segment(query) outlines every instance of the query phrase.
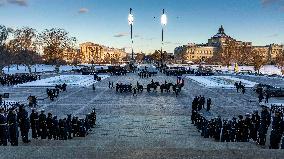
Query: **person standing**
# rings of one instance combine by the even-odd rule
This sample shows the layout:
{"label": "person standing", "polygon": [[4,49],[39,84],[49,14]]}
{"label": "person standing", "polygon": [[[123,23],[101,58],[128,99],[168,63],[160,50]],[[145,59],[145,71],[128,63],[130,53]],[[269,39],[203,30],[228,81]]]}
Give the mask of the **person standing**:
{"label": "person standing", "polygon": [[71,114],[69,114],[68,116],[67,114],[66,127],[66,128],[68,139],[72,139],[72,121]]}
{"label": "person standing", "polygon": [[30,127],[30,122],[28,116],[28,112],[23,108],[19,114],[18,116],[20,129],[21,133],[22,140],[24,143],[28,143],[31,141],[28,139],[28,135]]}
{"label": "person standing", "polygon": [[38,126],[39,126],[38,123],[39,125],[38,121],[39,123],[39,118],[38,113],[34,110],[36,109],[33,109],[31,114],[30,115],[30,121],[32,132],[32,138],[33,138],[37,139],[38,137],[39,136],[40,136],[38,129],[39,129]]}
{"label": "person standing", "polygon": [[2,96],[2,95],[0,95],[0,107],[2,104],[2,99],[3,101]]}
{"label": "person standing", "polygon": [[40,131],[41,139],[46,139],[47,132],[46,121],[46,115],[44,114],[44,110],[41,110],[41,114],[39,116],[39,127]]}
{"label": "person standing", "polygon": [[18,146],[18,126],[16,112],[15,110],[10,110],[7,116],[7,123],[9,127],[8,129],[9,131],[8,130],[9,134],[10,142],[12,146]]}
{"label": "person standing", "polygon": [[49,140],[53,139],[52,138],[53,126],[53,121],[52,114],[50,113],[48,113],[48,116],[46,120],[47,134]]}
{"label": "person standing", "polygon": [[4,111],[4,108],[0,108],[0,146],[7,146],[8,135],[7,132],[7,120],[6,115]]}
{"label": "person standing", "polygon": [[265,103],[268,103],[269,102],[270,94],[268,93],[266,93],[265,99]]}
{"label": "person standing", "polygon": [[209,99],[208,97],[207,102],[207,109],[205,110],[210,111],[212,102],[210,97]]}

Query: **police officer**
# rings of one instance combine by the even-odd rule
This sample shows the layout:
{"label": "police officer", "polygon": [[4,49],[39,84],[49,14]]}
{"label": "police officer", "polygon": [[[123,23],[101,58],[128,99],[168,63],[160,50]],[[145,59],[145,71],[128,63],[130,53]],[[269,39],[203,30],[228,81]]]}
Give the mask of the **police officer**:
{"label": "police officer", "polygon": [[28,135],[30,127],[30,123],[28,115],[28,113],[23,107],[23,105],[19,111],[18,116],[18,117],[21,134],[22,140],[24,143],[28,143],[31,141],[28,139]]}
{"label": "police officer", "polygon": [[244,133],[244,123],[243,116],[241,115],[237,116],[239,117],[239,119],[236,126],[237,126],[236,129],[237,127],[236,132],[236,141],[238,142],[242,142],[243,141]]}
{"label": "police officer", "polygon": [[59,139],[62,140],[67,140],[66,125],[66,119],[60,119],[59,122]]}
{"label": "police officer", "polygon": [[53,138],[54,140],[58,140],[59,138],[59,124],[57,118],[57,116],[54,116],[52,121],[53,125],[52,123],[53,129],[52,127],[53,133],[52,131]]}
{"label": "police officer", "polygon": [[72,120],[72,127],[73,137],[79,136],[78,135],[78,117],[76,117],[74,116]]}
{"label": "police officer", "polygon": [[79,129],[79,137],[85,137],[86,135],[86,129],[84,125],[85,121],[84,123],[84,119],[79,119],[78,125]]}
{"label": "police officer", "polygon": [[2,104],[2,99],[3,101],[2,96],[2,95],[0,93],[0,107]]}
{"label": "police officer", "polygon": [[207,101],[207,109],[205,110],[210,111],[211,107],[211,98],[208,98]]}
{"label": "police officer", "polygon": [[250,114],[248,113],[246,113],[246,117],[244,121],[243,134],[243,140],[244,142],[248,142],[249,140],[249,131],[251,128],[252,127],[251,124]]}
{"label": "police officer", "polygon": [[46,119],[46,115],[44,114],[44,110],[41,110],[41,114],[39,116],[39,125],[40,131],[41,139],[46,139],[47,134]]}
{"label": "police officer", "polygon": [[47,133],[48,139],[52,139],[53,125],[53,121],[52,114],[50,113],[48,113],[48,118],[47,116],[46,123]]}
{"label": "police officer", "polygon": [[237,122],[235,117],[233,117],[232,120],[230,132],[230,140],[231,142],[235,142],[236,140],[236,136],[237,126]]}
{"label": "police officer", "polygon": [[18,146],[18,126],[16,112],[15,110],[9,110],[9,112],[7,116],[7,120],[9,128],[8,127],[9,132],[10,142],[12,146]]}
{"label": "police officer", "polygon": [[4,108],[0,108],[0,147],[1,145],[3,146],[7,146],[7,141],[8,137],[7,130],[7,120],[6,115],[4,111]]}
{"label": "police officer", "polygon": [[260,122],[260,115],[259,117],[258,112],[256,109],[252,115],[251,120],[250,138],[253,139],[255,141],[257,141],[257,132],[259,128]]}
{"label": "police officer", "polygon": [[33,138],[37,139],[39,135],[40,135],[38,129],[39,131],[39,125],[38,121],[39,123],[39,118],[38,113],[34,110],[36,109],[32,109],[32,113],[30,115],[30,121],[32,132],[32,138]]}
{"label": "police officer", "polygon": [[72,139],[72,121],[71,114],[68,114],[67,117],[66,124],[66,128],[68,139]]}

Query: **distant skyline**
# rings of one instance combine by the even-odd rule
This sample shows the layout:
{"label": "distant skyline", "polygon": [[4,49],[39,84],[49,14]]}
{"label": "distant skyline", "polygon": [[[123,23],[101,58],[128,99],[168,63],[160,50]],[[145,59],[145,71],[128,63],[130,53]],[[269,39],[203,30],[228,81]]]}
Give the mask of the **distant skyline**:
{"label": "distant skyline", "polygon": [[165,30],[164,38],[165,42],[164,49],[169,52],[173,52],[175,47],[189,43],[207,43],[208,38],[217,33],[219,27],[223,24],[226,34],[227,34],[238,40],[251,42],[255,45],[265,45],[273,43],[284,44],[284,0],[201,0],[0,0],[0,24],[14,28],[20,28],[26,26],[34,28],[39,32],[45,29],[54,28],[63,28],[78,39],[78,44],[88,41],[116,48],[130,48],[131,44],[129,32],[130,28],[127,19],[129,8],[133,8],[134,20],[134,51],[148,53],[161,48],[161,29],[160,18],[162,9],[165,9],[168,17],[168,23]]}

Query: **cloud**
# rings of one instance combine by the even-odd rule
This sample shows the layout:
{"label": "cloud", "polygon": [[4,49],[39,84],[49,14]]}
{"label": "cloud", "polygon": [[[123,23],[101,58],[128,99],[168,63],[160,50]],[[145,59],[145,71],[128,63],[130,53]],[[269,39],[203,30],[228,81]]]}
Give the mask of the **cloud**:
{"label": "cloud", "polygon": [[8,3],[17,5],[22,6],[27,6],[28,3],[27,0],[7,0]]}
{"label": "cloud", "polygon": [[270,5],[278,2],[282,0],[261,0],[261,4],[264,6]]}
{"label": "cloud", "polygon": [[85,13],[89,12],[89,9],[85,8],[80,8],[78,12],[81,13]]}
{"label": "cloud", "polygon": [[269,38],[278,37],[280,35],[276,33],[274,34],[266,36]]}
{"label": "cloud", "polygon": [[0,7],[4,5],[5,4],[5,0],[0,0]]}
{"label": "cloud", "polygon": [[116,38],[123,37],[129,35],[128,33],[124,32],[122,33],[118,33],[113,36],[114,37],[118,37]]}
{"label": "cloud", "polygon": [[136,38],[140,37],[140,35],[134,35],[135,39]]}
{"label": "cloud", "polygon": [[270,6],[275,7],[281,11],[284,11],[284,0],[261,0],[261,5],[264,7],[269,7]]}

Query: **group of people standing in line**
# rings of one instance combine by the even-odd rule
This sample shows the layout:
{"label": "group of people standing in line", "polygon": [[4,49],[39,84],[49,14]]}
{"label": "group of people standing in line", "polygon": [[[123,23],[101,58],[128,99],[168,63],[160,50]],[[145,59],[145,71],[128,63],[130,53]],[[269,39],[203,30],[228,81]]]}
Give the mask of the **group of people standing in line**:
{"label": "group of people standing in line", "polygon": [[60,119],[58,120],[57,116],[50,113],[46,115],[44,110],[40,110],[40,114],[33,108],[30,115],[23,105],[18,105],[6,111],[5,112],[4,108],[0,108],[0,146],[7,146],[9,141],[12,146],[18,146],[18,138],[20,133],[23,143],[28,143],[31,141],[29,137],[29,133],[31,128],[32,138],[35,139],[39,138],[44,139],[63,140],[72,139],[72,137],[85,137],[91,129],[95,127],[96,121],[96,112],[94,108],[91,113],[87,114],[84,119],[76,116],[72,116],[71,114],[67,115],[67,118]]}
{"label": "group of people standing in line", "polygon": [[[192,103],[192,112],[191,119],[192,123],[196,126],[198,130],[204,138],[213,138],[217,141],[226,142],[246,142],[253,141],[260,145],[265,146],[269,127],[272,126],[271,130],[270,137],[270,144],[269,148],[274,149],[279,149],[281,144],[281,149],[284,149],[284,130],[283,109],[274,109],[273,111],[269,111],[268,108],[263,108],[259,116],[257,109],[252,114],[246,113],[245,118],[241,115],[238,116],[238,119],[234,117],[231,119],[223,119],[219,116],[215,118],[210,119],[200,111],[203,107],[205,101],[203,97],[199,97],[194,99]],[[271,117],[272,119],[272,125],[271,124]]]}
{"label": "group of people standing in line", "polygon": [[26,74],[17,74],[13,75],[6,75],[0,76],[0,84],[3,86],[7,86],[21,84],[28,82],[39,80],[40,80],[40,75]]}

